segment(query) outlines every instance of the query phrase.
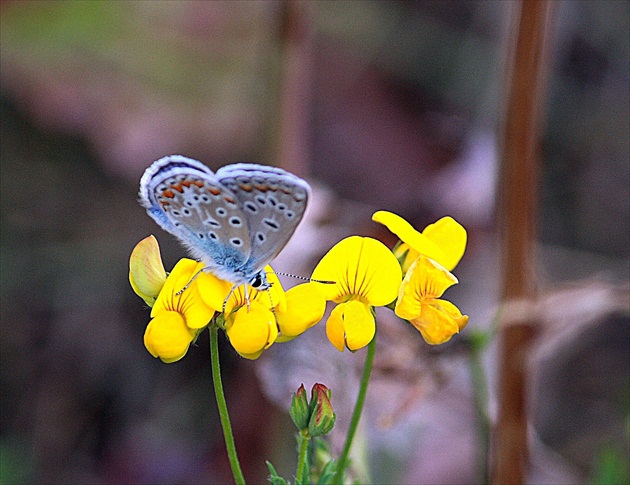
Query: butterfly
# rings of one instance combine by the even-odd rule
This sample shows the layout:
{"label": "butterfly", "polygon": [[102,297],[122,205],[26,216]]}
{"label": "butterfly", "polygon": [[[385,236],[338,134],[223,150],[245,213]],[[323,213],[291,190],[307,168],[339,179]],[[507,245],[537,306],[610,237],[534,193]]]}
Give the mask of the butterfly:
{"label": "butterfly", "polygon": [[177,237],[195,258],[205,262],[204,271],[211,271],[219,278],[238,286],[248,284],[259,290],[269,289],[269,285],[264,268],[286,245],[303,217],[311,191],[309,183],[283,169],[255,164],[241,163],[224,166],[215,173],[200,162],[180,155],[173,155],[159,159],[146,169],[140,181],[140,202],[147,212],[163,229]]}

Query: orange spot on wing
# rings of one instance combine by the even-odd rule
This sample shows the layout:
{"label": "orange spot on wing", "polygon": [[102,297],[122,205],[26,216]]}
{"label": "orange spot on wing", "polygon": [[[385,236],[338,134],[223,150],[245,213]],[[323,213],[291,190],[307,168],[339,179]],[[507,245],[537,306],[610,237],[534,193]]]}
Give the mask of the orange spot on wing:
{"label": "orange spot on wing", "polygon": [[162,196],[164,197],[171,198],[171,199],[175,197],[175,195],[173,191],[168,189],[162,192]]}
{"label": "orange spot on wing", "polygon": [[262,185],[255,185],[254,187],[258,190],[262,192],[266,192],[269,188],[268,186]]}
{"label": "orange spot on wing", "polygon": [[174,184],[176,185],[172,185],[171,188],[181,193],[183,193],[183,188],[181,184]]}
{"label": "orange spot on wing", "polygon": [[240,189],[246,192],[250,192],[254,189],[253,188],[251,184],[243,184],[239,185]]}
{"label": "orange spot on wing", "polygon": [[234,199],[232,197],[228,196],[224,196],[224,200],[229,203],[235,204],[236,203]]}
{"label": "orange spot on wing", "polygon": [[221,192],[221,190],[217,188],[213,187],[211,187],[207,190],[213,195],[219,195]]}

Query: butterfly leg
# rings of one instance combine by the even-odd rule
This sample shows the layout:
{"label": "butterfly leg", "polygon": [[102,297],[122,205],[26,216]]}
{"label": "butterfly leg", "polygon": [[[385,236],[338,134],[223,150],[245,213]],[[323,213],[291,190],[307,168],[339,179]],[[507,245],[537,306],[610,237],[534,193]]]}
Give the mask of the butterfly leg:
{"label": "butterfly leg", "polygon": [[249,313],[250,307],[249,291],[247,283],[245,284],[244,287],[245,297],[248,311]]}
{"label": "butterfly leg", "polygon": [[181,295],[186,289],[190,287],[190,286],[199,275],[206,270],[210,269],[209,266],[208,268],[204,268],[200,269],[197,273],[195,273],[188,283],[180,290],[176,293],[177,296]]}

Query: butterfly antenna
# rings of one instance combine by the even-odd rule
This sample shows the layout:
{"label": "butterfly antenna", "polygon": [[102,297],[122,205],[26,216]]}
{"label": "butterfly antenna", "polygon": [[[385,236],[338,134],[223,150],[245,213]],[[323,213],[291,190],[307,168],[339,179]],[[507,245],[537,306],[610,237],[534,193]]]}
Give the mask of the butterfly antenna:
{"label": "butterfly antenna", "polygon": [[288,273],[280,272],[273,272],[273,274],[291,277],[305,281],[315,282],[325,284],[336,284],[336,282],[334,281],[324,280],[320,280],[301,276]]}

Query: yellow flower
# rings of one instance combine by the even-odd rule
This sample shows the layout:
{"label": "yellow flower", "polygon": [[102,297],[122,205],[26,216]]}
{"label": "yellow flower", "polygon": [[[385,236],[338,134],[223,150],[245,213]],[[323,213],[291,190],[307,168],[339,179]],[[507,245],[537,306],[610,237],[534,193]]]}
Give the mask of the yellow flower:
{"label": "yellow flower", "polygon": [[466,230],[452,218],[447,216],[428,226],[422,232],[418,232],[405,220],[396,214],[386,211],[378,211],[371,217],[374,221],[383,224],[392,232],[398,236],[403,243],[396,247],[394,253],[401,262],[403,273],[407,272],[409,268],[418,255],[422,254],[432,259],[451,272],[461,259],[465,251],[467,240]]}
{"label": "yellow flower", "polygon": [[286,342],[296,337],[321,320],[325,311],[325,299],[315,284],[309,283],[296,286],[285,293],[279,280],[271,268],[267,266],[267,278],[272,287],[264,291],[257,291],[249,287],[249,308],[245,295],[244,288],[240,287],[235,290],[226,305],[226,332],[231,344],[240,355],[251,360],[258,358],[262,352],[276,342]]}
{"label": "yellow flower", "polygon": [[152,307],[151,320],[145,332],[144,343],[150,353],[166,362],[175,362],[185,355],[191,343],[210,322],[216,312],[224,312],[222,325],[232,345],[239,354],[248,359],[254,359],[276,341],[281,342],[291,340],[318,322],[323,316],[325,309],[325,298],[314,284],[299,285],[285,293],[280,282],[270,266],[265,267],[270,286],[268,290],[260,291],[241,285],[233,289],[232,284],[218,278],[210,272],[203,270],[205,264],[188,259],[180,260],[168,277],[163,267],[157,242],[152,235],[139,243],[133,251],[130,260],[130,281],[134,291]]}
{"label": "yellow flower", "polygon": [[226,320],[226,333],[233,348],[242,356],[248,359],[253,360],[259,357],[265,349],[269,348],[275,341],[278,334],[278,329],[273,312],[259,301],[250,302],[250,309],[245,305],[229,315]]}
{"label": "yellow flower", "polygon": [[166,273],[161,259],[158,242],[155,237],[151,235],[139,242],[133,250],[131,255],[129,264],[130,268],[129,277],[130,283],[134,291],[146,302],[148,306],[152,307],[166,280]]}
{"label": "yellow flower", "polygon": [[463,329],[468,321],[468,316],[462,315],[459,309],[450,302],[440,298],[447,288],[458,283],[457,278],[441,265],[424,255],[420,255],[409,268],[400,287],[399,294],[395,309],[395,313],[401,318],[410,321],[415,328],[419,330],[426,342],[433,345],[447,342],[456,333]]}
{"label": "yellow flower", "polygon": [[340,304],[332,312],[326,323],[326,333],[332,344],[341,352],[346,346],[350,351],[355,351],[367,345],[374,338],[375,322],[372,307],[387,305],[395,299],[402,277],[400,266],[391,251],[376,239],[353,236],[340,241],[323,257],[312,274],[313,279],[336,282],[333,284],[317,284],[326,298]]}
{"label": "yellow flower", "polygon": [[[146,329],[144,338],[144,342],[147,349],[154,357],[158,357],[165,362],[173,362],[182,358],[187,351],[190,344],[196,337],[199,331],[206,326],[214,315],[215,311],[219,311],[227,294],[223,293],[223,298],[218,298],[220,305],[209,306],[201,297],[201,293],[220,293],[224,288],[223,282],[212,275],[202,278],[203,272],[191,284],[191,279],[203,268],[204,264],[188,259],[181,259],[169,275],[157,298],[151,312],[152,319]],[[179,292],[187,285],[186,291]]]}
{"label": "yellow flower", "polygon": [[265,269],[267,273],[267,279],[271,286],[268,290],[258,291],[249,286],[242,285],[234,289],[225,305],[225,330],[231,345],[242,357],[253,360],[259,357],[265,349],[269,348],[275,341],[278,335],[278,328],[272,307],[282,307],[286,306],[284,291],[277,277],[268,265]]}

